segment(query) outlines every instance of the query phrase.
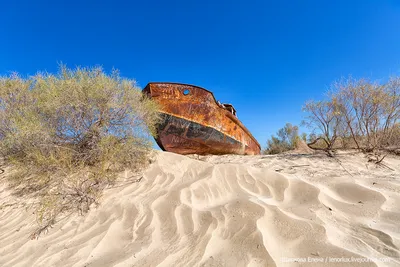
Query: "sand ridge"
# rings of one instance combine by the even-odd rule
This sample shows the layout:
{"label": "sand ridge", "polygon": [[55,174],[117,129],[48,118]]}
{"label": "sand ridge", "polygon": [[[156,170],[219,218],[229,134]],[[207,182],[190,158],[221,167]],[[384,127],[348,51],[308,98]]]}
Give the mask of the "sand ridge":
{"label": "sand ridge", "polygon": [[[156,160],[143,175],[143,179],[136,183],[124,182],[106,190],[100,206],[92,208],[86,216],[72,215],[60,220],[55,226],[37,240],[30,240],[29,236],[35,227],[35,217],[29,205],[22,205],[3,184],[0,190],[0,266],[311,266],[400,266],[400,158],[389,156],[384,161],[392,170],[369,163],[361,153],[342,153],[335,160],[322,155],[226,156],[189,157],[165,152],[157,152]],[[326,260],[330,258],[385,258],[389,262],[333,262],[315,263],[301,262],[306,257]]]}

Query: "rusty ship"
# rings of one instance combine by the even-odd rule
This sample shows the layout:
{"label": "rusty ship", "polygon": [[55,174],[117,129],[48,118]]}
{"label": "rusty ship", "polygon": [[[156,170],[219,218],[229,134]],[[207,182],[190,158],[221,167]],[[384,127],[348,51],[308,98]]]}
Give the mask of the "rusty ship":
{"label": "rusty ship", "polygon": [[230,104],[223,104],[216,100],[212,92],[200,87],[192,85],[176,83],[156,82],[150,82],[142,91],[151,98],[158,103],[161,120],[157,127],[157,135],[155,139],[157,143],[162,150],[181,154],[197,154],[201,155],[212,154],[229,154],[256,155],[260,154],[260,145],[248,130],[237,117],[235,108]]}

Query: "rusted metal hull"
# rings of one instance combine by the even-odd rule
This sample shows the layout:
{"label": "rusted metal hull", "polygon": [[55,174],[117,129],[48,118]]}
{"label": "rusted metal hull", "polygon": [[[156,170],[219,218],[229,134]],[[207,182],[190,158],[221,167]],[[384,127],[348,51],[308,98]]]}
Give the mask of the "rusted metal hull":
{"label": "rusted metal hull", "polygon": [[260,154],[260,145],[247,129],[232,112],[222,107],[215,99],[213,94],[209,91],[200,87],[185,84],[169,83],[150,83],[142,90],[149,96],[160,105],[160,111],[161,121],[157,126],[157,135],[155,139],[160,148],[164,150],[181,154],[239,154],[256,155]]}

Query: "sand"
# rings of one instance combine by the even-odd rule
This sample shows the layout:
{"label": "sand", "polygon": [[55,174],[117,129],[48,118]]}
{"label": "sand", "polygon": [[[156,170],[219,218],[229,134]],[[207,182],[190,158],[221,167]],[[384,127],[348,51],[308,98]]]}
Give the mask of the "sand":
{"label": "sand", "polygon": [[0,193],[0,266],[286,266],[400,266],[400,157],[389,156],[383,161],[391,169],[368,162],[362,154],[353,152],[342,152],[336,159],[314,154],[269,156],[226,156],[190,157],[164,152],[156,152],[156,160],[145,172],[140,182],[131,182],[130,173],[123,174],[127,177],[105,192],[98,207],[94,207],[84,216],[73,214],[62,218],[51,228],[37,239],[31,240],[30,235],[36,228],[34,211],[27,201],[13,196],[4,182],[4,177],[8,173],[1,174]]}

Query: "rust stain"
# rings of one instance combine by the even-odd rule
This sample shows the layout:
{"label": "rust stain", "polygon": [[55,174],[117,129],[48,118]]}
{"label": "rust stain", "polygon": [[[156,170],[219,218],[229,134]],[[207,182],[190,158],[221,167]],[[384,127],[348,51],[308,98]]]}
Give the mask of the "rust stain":
{"label": "rust stain", "polygon": [[160,147],[164,150],[181,154],[241,154],[256,155],[260,154],[260,146],[258,142],[236,116],[236,110],[230,104],[224,105],[216,101],[212,92],[200,87],[191,85],[175,83],[149,83],[142,91],[158,103],[161,107],[160,112],[162,119],[161,123],[157,126],[157,135],[156,140]]}

